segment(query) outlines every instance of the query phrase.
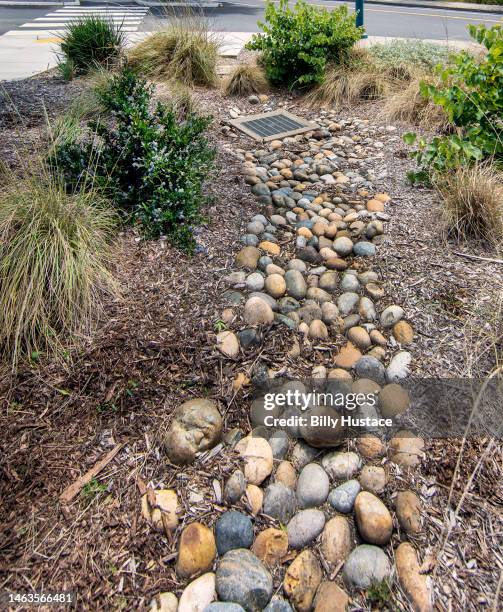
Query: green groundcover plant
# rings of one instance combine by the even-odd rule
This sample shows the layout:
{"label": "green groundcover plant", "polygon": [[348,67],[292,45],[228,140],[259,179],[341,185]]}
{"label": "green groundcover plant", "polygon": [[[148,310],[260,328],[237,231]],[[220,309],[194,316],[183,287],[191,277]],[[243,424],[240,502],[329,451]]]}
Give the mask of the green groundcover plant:
{"label": "green groundcover plant", "polygon": [[323,82],[327,63],[340,63],[344,61],[349,51],[362,35],[363,29],[356,26],[354,15],[349,15],[346,5],[332,11],[306,4],[303,0],[297,2],[293,10],[288,6],[288,0],[280,0],[278,5],[268,0],[265,12],[265,23],[258,22],[264,33],[256,34],[247,45],[248,49],[261,51],[263,64],[268,78],[272,83],[291,87],[307,87]]}
{"label": "green groundcover plant", "polygon": [[200,210],[206,199],[203,193],[203,184],[212,168],[214,152],[209,146],[205,133],[212,119],[190,113],[181,120],[176,108],[159,102],[154,109],[150,109],[153,88],[126,66],[112,81],[108,88],[101,94],[104,105],[110,110],[111,120],[89,123],[87,136],[79,142],[66,143],[56,148],[51,158],[51,165],[54,171],[62,174],[69,188],[77,189],[86,175],[92,174],[93,180],[129,221],[138,224],[146,237],[168,235],[181,246],[189,250],[194,247],[193,227],[200,219]]}
{"label": "green groundcover plant", "polygon": [[409,174],[409,178],[414,182],[428,182],[433,175],[443,173],[463,165],[490,159],[499,165],[503,160],[503,30],[500,24],[489,29],[483,25],[477,26],[469,25],[469,31],[472,37],[487,50],[483,58],[478,59],[465,50],[453,56],[451,64],[447,68],[437,67],[437,73],[441,80],[440,86],[421,82],[421,92],[423,96],[442,107],[454,129],[452,134],[434,137],[430,142],[417,138],[416,134],[410,133],[403,136],[407,144],[417,144],[418,148],[413,154],[421,170]]}

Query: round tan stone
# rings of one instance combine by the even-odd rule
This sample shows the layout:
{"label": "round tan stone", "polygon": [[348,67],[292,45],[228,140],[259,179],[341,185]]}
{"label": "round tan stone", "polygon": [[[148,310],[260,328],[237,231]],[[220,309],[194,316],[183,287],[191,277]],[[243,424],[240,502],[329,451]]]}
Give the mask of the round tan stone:
{"label": "round tan stone", "polygon": [[367,202],[367,210],[370,212],[383,212],[384,210],[384,203],[376,199],[372,199]]}
{"label": "round tan stone", "polygon": [[424,450],[424,439],[415,436],[412,432],[405,430],[401,430],[391,439],[389,447],[389,456],[391,460],[398,465],[405,468],[416,467],[420,462],[423,456]]}
{"label": "round tan stone", "polygon": [[391,538],[393,526],[391,514],[381,500],[371,493],[366,491],[358,493],[356,498],[354,507],[357,526],[360,534],[365,541],[371,544],[375,544],[381,546],[385,545]]}
{"label": "round tan stone", "polygon": [[263,501],[264,494],[261,488],[253,484],[249,484],[246,488],[246,496],[249,507],[253,516],[257,516],[262,509]]}
{"label": "round tan stone", "polygon": [[296,484],[297,478],[296,470],[291,462],[287,461],[281,461],[277,468],[275,476],[275,481],[280,482],[289,488],[294,489]]}
{"label": "round tan stone", "polygon": [[151,600],[149,608],[149,612],[177,612],[178,608],[178,600],[176,596],[170,592],[160,592]]}
{"label": "round tan stone", "polygon": [[262,241],[258,246],[260,250],[261,249],[272,255],[278,256],[280,253],[280,247],[278,244],[268,241]]}
{"label": "round tan stone", "polygon": [[268,528],[258,534],[252,546],[252,551],[266,566],[273,566],[281,562],[287,553],[288,549],[288,537],[286,531],[273,528]]}
{"label": "round tan stone", "polygon": [[178,518],[177,514],[178,506],[178,498],[175,490],[162,489],[154,491],[155,504],[152,508],[148,501],[147,494],[143,495],[141,503],[142,509],[142,513],[146,520],[152,524],[156,530],[161,532],[174,530],[178,525]]}
{"label": "round tan stone", "polygon": [[421,530],[421,502],[418,496],[413,491],[407,490],[398,493],[395,502],[395,509],[398,521],[402,529],[408,534],[418,534]]}
{"label": "round tan stone", "polygon": [[384,337],[382,333],[375,329],[370,332],[370,338],[373,344],[384,347],[387,345],[387,341],[385,337]]}
{"label": "round tan stone", "polygon": [[352,386],[352,390],[354,393],[358,393],[370,395],[376,395],[380,392],[381,388],[379,384],[372,380],[363,378],[355,381]]}
{"label": "round tan stone", "polygon": [[432,599],[432,594],[429,581],[427,577],[420,573],[420,568],[416,553],[411,544],[407,542],[402,542],[395,551],[395,560],[398,579],[405,593],[412,604],[412,608],[417,612],[432,612],[433,608]]}
{"label": "round tan stone", "polygon": [[256,269],[258,261],[261,255],[260,250],[252,246],[247,246],[240,250],[235,259],[238,266],[243,267],[249,269]]}
{"label": "round tan stone", "polygon": [[345,560],[351,551],[352,547],[352,541],[350,528],[347,519],[341,516],[336,516],[327,522],[322,533],[321,544],[321,550],[324,557],[327,562],[334,566]]}
{"label": "round tan stone", "polygon": [[335,369],[331,369],[328,373],[328,379],[337,379],[341,380],[352,381],[352,377],[350,373],[345,370],[341,368],[333,368]]}
{"label": "round tan stone", "polygon": [[369,434],[365,434],[365,435],[357,439],[357,447],[359,454],[368,459],[375,459],[384,456],[385,452],[385,448],[381,440],[376,436]]}
{"label": "round tan stone", "polygon": [[381,413],[385,418],[389,418],[405,412],[410,406],[410,399],[408,391],[399,385],[393,383],[383,387],[379,395],[379,408]]}
{"label": "round tan stone", "polygon": [[364,491],[368,491],[376,495],[383,492],[386,486],[387,480],[387,475],[385,469],[380,466],[365,465],[363,468],[358,478],[361,486]]}
{"label": "round tan stone", "polygon": [[190,583],[183,592],[180,598],[177,612],[203,612],[210,603],[216,599],[216,575],[213,573],[206,573]]}
{"label": "round tan stone", "polygon": [[367,350],[371,345],[371,341],[370,337],[368,333],[364,328],[359,326],[356,326],[349,329],[347,333],[348,339],[357,347],[361,350]]}
{"label": "round tan stone", "polygon": [[259,297],[252,297],[247,300],[244,309],[243,318],[248,325],[254,325],[269,324],[274,321],[274,314],[269,304]]}
{"label": "round tan stone", "polygon": [[334,365],[347,370],[351,369],[362,356],[362,353],[349,341],[345,346],[341,348],[339,352],[334,359]]}
{"label": "round tan stone", "polygon": [[325,233],[326,224],[320,222],[316,222],[312,227],[312,231],[315,236],[323,236]]}
{"label": "round tan stone", "polygon": [[384,203],[386,203],[391,200],[390,196],[388,194],[384,193],[379,193],[374,196],[375,199]]}
{"label": "round tan stone", "polygon": [[348,263],[343,259],[338,257],[334,258],[336,257],[325,260],[324,265],[329,269],[337,270],[340,271],[344,270],[348,267]]}
{"label": "round tan stone", "polygon": [[237,337],[232,331],[226,330],[228,331],[223,331],[217,334],[216,339],[217,347],[220,352],[225,356],[231,358],[235,358],[239,353],[239,342]]}
{"label": "round tan stone", "polygon": [[314,605],[314,612],[346,612],[349,602],[349,598],[346,592],[333,582],[325,581],[319,585],[316,595]]}
{"label": "round tan stone", "polygon": [[272,297],[276,298],[280,298],[285,294],[286,290],[286,285],[285,280],[283,276],[279,274],[273,274],[266,277],[265,282],[265,289]]}
{"label": "round tan stone", "polygon": [[273,466],[273,456],[271,447],[268,442],[264,438],[248,436],[238,442],[235,449],[245,461],[244,473],[248,483],[252,484],[259,485],[271,474]]}
{"label": "round tan stone", "polygon": [[190,524],[184,528],[180,537],[176,570],[177,574],[183,578],[187,578],[210,569],[216,556],[216,550],[215,539],[212,531],[207,527],[201,523],[196,522]]}
{"label": "round tan stone", "polygon": [[285,273],[284,269],[279,266],[275,264],[268,264],[266,267],[265,271],[267,275],[275,274],[279,274],[284,277]]}
{"label": "round tan stone", "polygon": [[315,319],[311,323],[309,327],[309,336],[313,339],[318,339],[322,340],[327,339],[329,335],[328,330],[325,324],[321,320]]}
{"label": "round tan stone", "polygon": [[393,336],[395,337],[396,341],[403,345],[408,345],[412,343],[414,339],[414,332],[412,327],[407,321],[401,320],[393,326]]}
{"label": "round tan stone", "polygon": [[306,227],[299,227],[297,231],[298,235],[305,237],[308,241],[309,240],[313,237],[313,235],[310,229]]}
{"label": "round tan stone", "polygon": [[284,589],[285,593],[298,612],[309,612],[312,608],[313,603],[316,591],[322,579],[322,571],[319,563],[312,551],[307,549],[300,553],[288,568],[284,580]]}

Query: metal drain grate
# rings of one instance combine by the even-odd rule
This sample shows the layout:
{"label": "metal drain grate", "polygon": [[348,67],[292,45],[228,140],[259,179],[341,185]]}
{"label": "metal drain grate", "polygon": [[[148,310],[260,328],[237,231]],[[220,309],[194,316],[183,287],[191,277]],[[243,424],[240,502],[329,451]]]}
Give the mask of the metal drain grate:
{"label": "metal drain grate", "polygon": [[255,139],[261,141],[268,141],[298,134],[318,128],[317,124],[305,120],[286,111],[282,110],[280,111],[273,111],[250,116],[240,117],[230,122],[233,126]]}

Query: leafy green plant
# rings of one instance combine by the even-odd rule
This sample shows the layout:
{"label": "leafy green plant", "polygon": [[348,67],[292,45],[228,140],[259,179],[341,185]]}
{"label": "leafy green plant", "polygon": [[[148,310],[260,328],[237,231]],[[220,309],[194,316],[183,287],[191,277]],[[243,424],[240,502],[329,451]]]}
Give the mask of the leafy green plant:
{"label": "leafy green plant", "polygon": [[272,1],[268,0],[266,4],[265,17],[266,23],[258,22],[264,33],[254,35],[247,45],[248,49],[262,51],[262,60],[268,79],[273,83],[287,86],[291,88],[295,86],[305,87],[314,85],[323,81],[327,63],[339,63],[343,61],[350,50],[363,33],[363,28],[356,27],[355,16],[349,14],[345,5],[331,11],[308,4],[303,0],[297,2],[293,10],[288,7],[288,0],[281,0],[277,6]]}
{"label": "leafy green plant", "polygon": [[62,174],[66,183],[74,190],[89,174],[122,213],[127,221],[138,224],[147,237],[157,237],[168,233],[174,241],[187,250],[193,249],[194,241],[192,233],[193,225],[200,221],[200,209],[206,200],[203,191],[203,184],[212,167],[214,152],[209,146],[205,134],[212,118],[189,114],[181,122],[173,106],[159,103],[151,110],[153,88],[126,66],[112,81],[109,88],[101,94],[101,99],[110,112],[112,118],[110,122],[90,122],[87,137],[80,141],[57,147],[51,159],[51,165],[55,171]]}
{"label": "leafy green plant", "polygon": [[411,133],[405,135],[404,139],[407,144],[417,144],[418,148],[413,154],[420,167],[418,172],[409,173],[409,178],[414,182],[428,182],[432,175],[440,174],[457,167],[490,158],[499,163],[503,160],[503,28],[499,24],[489,29],[483,25],[477,26],[469,25],[468,28],[471,35],[478,43],[484,45],[488,51],[481,60],[464,50],[452,57],[452,64],[445,68],[439,67],[437,73],[441,81],[439,85],[425,82],[421,84],[421,94],[444,109],[449,121],[455,128],[454,133],[446,136],[436,136],[429,142]]}
{"label": "leafy green plant", "polygon": [[64,79],[72,74],[85,74],[99,66],[109,65],[120,56],[124,47],[125,39],[122,24],[116,24],[111,19],[95,15],[88,15],[70,21],[62,35],[59,66]]}
{"label": "leafy green plant", "polygon": [[89,184],[88,189],[68,194],[61,182],[37,168],[37,175],[20,179],[14,176],[9,177],[0,194],[0,352],[15,366],[21,357],[26,357],[34,363],[39,362],[42,350],[61,354],[62,344],[67,344],[79,333],[87,333],[101,309],[103,295],[114,291],[115,284],[109,271],[111,255],[110,240],[116,223],[116,215],[106,204],[100,194]]}
{"label": "leafy green plant", "polygon": [[379,610],[384,608],[394,611],[392,612],[399,611],[393,601],[393,595],[391,587],[387,580],[383,580],[375,583],[368,588],[366,592],[366,600],[373,608],[374,606]]}
{"label": "leafy green plant", "polygon": [[107,492],[107,485],[101,483],[95,478],[94,478],[84,486],[81,491],[81,496],[87,501],[91,501],[103,493]]}

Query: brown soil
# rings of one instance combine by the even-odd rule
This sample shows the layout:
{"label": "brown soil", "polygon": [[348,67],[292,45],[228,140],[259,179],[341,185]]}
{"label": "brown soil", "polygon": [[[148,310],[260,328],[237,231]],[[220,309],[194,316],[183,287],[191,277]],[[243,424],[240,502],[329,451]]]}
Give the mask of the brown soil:
{"label": "brown soil", "polygon": [[[106,306],[106,315],[92,338],[85,338],[67,365],[43,360],[38,365],[24,366],[14,378],[4,375],[0,392],[1,459],[0,500],[0,591],[73,590],[78,594],[77,609],[143,609],[157,591],[173,590],[179,595],[184,585],[174,576],[175,542],[153,533],[139,513],[139,502],[146,483],[177,487],[185,513],[183,523],[196,519],[212,524],[221,508],[214,499],[234,461],[218,447],[199,459],[196,465],[183,469],[170,465],[162,449],[162,437],[175,407],[185,400],[202,395],[218,400],[225,416],[225,427],[247,426],[247,397],[244,391],[234,392],[230,386],[239,369],[237,363],[219,358],[214,351],[214,325],[222,310],[223,277],[231,270],[244,223],[261,208],[240,178],[240,162],[230,148],[253,146],[247,138],[221,132],[228,106],[238,106],[241,111],[259,112],[244,100],[229,101],[216,91],[198,91],[201,106],[215,113],[212,139],[218,149],[218,173],[208,186],[215,198],[198,237],[202,252],[189,258],[162,241],[144,243],[130,230],[119,236],[116,275],[123,289],[123,298]],[[480,245],[453,245],[442,238],[439,231],[439,208],[432,191],[411,189],[403,175],[410,166],[402,144],[385,149],[384,163],[389,174],[383,185],[392,196],[388,246],[381,248],[375,266],[387,280],[386,293],[403,305],[418,334],[413,352],[415,373],[430,376],[468,375],[472,362],[479,364],[477,374],[487,373],[494,364],[494,353],[488,349],[498,330],[483,327],[492,321],[503,288],[502,266],[459,256],[459,252],[491,257]],[[428,531],[421,544],[426,572],[435,571],[438,609],[496,609],[495,595],[501,582],[502,508],[501,480],[502,446],[496,444],[481,467],[442,554],[438,553],[447,520],[446,503],[460,442],[435,441],[430,444],[424,470],[409,477],[426,502]],[[36,93],[43,91],[51,114],[57,114],[79,90],[79,84],[64,85],[51,73],[6,86],[29,126],[25,142],[36,149],[45,120]],[[276,370],[286,365],[298,372],[309,371],[313,363],[328,359],[321,351],[306,351],[295,365],[286,354],[294,335],[269,334],[260,350],[251,351],[240,365],[249,372],[259,358]],[[118,443],[124,445],[116,457],[67,509],[60,505],[58,495]],[[456,503],[488,440],[466,445],[460,478],[455,483],[453,499]],[[1,159],[15,166],[13,153],[19,126],[0,111]],[[343,111],[340,116],[376,117],[376,104]],[[309,114],[294,97],[271,96],[271,103],[286,102],[301,114]],[[484,329],[482,336],[467,331]],[[476,350],[479,360],[469,360]]]}

